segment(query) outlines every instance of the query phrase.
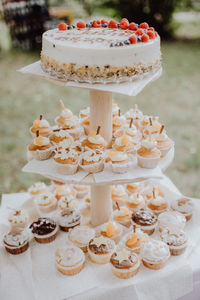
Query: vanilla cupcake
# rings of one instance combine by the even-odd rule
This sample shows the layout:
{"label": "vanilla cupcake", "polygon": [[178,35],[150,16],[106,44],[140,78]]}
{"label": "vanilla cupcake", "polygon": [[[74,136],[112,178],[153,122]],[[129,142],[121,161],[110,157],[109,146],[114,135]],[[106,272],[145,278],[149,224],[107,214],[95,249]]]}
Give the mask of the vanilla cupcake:
{"label": "vanilla cupcake", "polygon": [[142,247],[148,240],[148,235],[145,233],[139,228],[135,228],[135,224],[134,227],[132,231],[127,233],[123,238],[122,243],[122,244],[125,248],[126,249],[132,253],[136,253],[139,254]]}
{"label": "vanilla cupcake", "polygon": [[148,202],[147,207],[151,210],[157,215],[158,215],[163,212],[167,210],[168,208],[168,203],[166,199],[165,198],[158,195],[157,196],[155,192],[154,191],[153,189],[153,196]]}
{"label": "vanilla cupcake", "polygon": [[60,174],[71,175],[76,173],[78,168],[79,158],[77,151],[74,150],[69,148],[65,149],[66,148],[60,148],[62,149],[57,149],[54,156],[54,162],[56,169]]}
{"label": "vanilla cupcake", "polygon": [[8,217],[8,220],[11,227],[11,229],[15,230],[16,229],[22,229],[26,227],[28,223],[28,216],[25,210],[12,210]]}
{"label": "vanilla cupcake", "polygon": [[157,217],[153,212],[148,209],[141,209],[134,212],[133,211],[132,217],[132,221],[133,225],[134,225],[142,230],[149,235],[153,234],[157,225]]}
{"label": "vanilla cupcake", "polygon": [[108,158],[107,156],[106,162],[111,164],[112,171],[115,173],[124,173],[128,172],[131,168],[133,164],[128,155],[127,154],[127,153],[117,151],[113,151],[108,153]]}
{"label": "vanilla cupcake", "polygon": [[72,246],[68,246],[62,249],[57,249],[55,256],[56,266],[56,267],[58,271],[65,275],[73,275],[77,274],[83,269],[85,261],[85,256],[83,252],[78,247]]}
{"label": "vanilla cupcake", "polygon": [[68,238],[72,243],[80,248],[86,253],[87,251],[87,247],[89,243],[90,240],[94,238],[95,234],[95,230],[86,226],[77,226],[70,230],[69,231]]}
{"label": "vanilla cupcake", "polygon": [[119,207],[115,210],[114,209],[113,216],[114,220],[124,226],[129,227],[131,223],[131,214],[128,208],[126,207],[121,207],[123,206]]}
{"label": "vanilla cupcake", "polygon": [[143,196],[141,195],[143,194],[137,193],[133,193],[135,194],[131,194],[128,198],[126,202],[127,207],[131,210],[134,211],[139,210],[137,209],[145,208],[145,200]]}
{"label": "vanilla cupcake", "polygon": [[158,196],[164,198],[165,196],[160,186],[156,185],[149,185],[151,186],[146,186],[148,187],[143,190],[143,194],[146,200],[148,201],[153,197],[154,193],[156,197]]}
{"label": "vanilla cupcake", "polygon": [[60,200],[61,198],[66,196],[67,197],[69,196],[70,201],[75,199],[74,195],[74,191],[73,191],[71,186],[67,184],[63,184],[61,185],[55,189],[55,195],[57,200]]}
{"label": "vanilla cupcake", "polygon": [[44,120],[42,115],[40,115],[40,119],[39,120],[35,120],[33,123],[33,125],[30,129],[31,134],[33,138],[36,137],[36,132],[39,130],[41,136],[47,137],[51,134],[52,130],[51,126],[50,126],[48,121],[45,118]]}
{"label": "vanilla cupcake", "polygon": [[28,151],[29,153],[32,157],[33,158],[37,160],[45,160],[51,157],[53,153],[54,147],[52,143],[50,141],[48,137],[46,137],[39,135],[39,131],[37,131],[36,134],[36,136],[32,142],[28,147]]}
{"label": "vanilla cupcake", "polygon": [[74,196],[70,195],[64,195],[66,196],[62,196],[58,202],[58,209],[62,211],[66,209],[67,208],[76,208],[78,206],[78,202],[79,201],[75,200]]}
{"label": "vanilla cupcake", "polygon": [[141,141],[141,146],[137,151],[138,165],[143,168],[147,168],[151,169],[156,167],[158,165],[159,161],[161,155],[160,150],[157,149],[157,143],[155,140],[149,139],[145,139]]}
{"label": "vanilla cupcake", "polygon": [[57,200],[55,196],[51,193],[49,192],[39,195],[36,199],[36,203],[38,208],[40,212],[45,214],[54,211],[57,207]]}
{"label": "vanilla cupcake", "polygon": [[149,239],[147,243],[145,243],[141,251],[142,261],[145,267],[156,270],[163,268],[166,264],[170,256],[170,253],[169,248],[167,244],[161,241],[152,239]]}
{"label": "vanilla cupcake", "polygon": [[114,243],[118,243],[122,235],[123,231],[123,229],[121,225],[120,224],[113,221],[110,221],[105,223],[100,226],[99,231],[100,235],[102,235],[106,237],[110,238],[116,242]]}
{"label": "vanilla cupcake", "polygon": [[57,217],[57,221],[59,225],[61,230],[67,232],[71,229],[75,227],[80,225],[81,219],[81,215],[78,209],[67,208],[63,210],[58,212]]}
{"label": "vanilla cupcake", "polygon": [[42,217],[44,218],[39,218],[37,221],[33,222],[30,226],[30,228],[35,240],[39,243],[43,244],[44,243],[49,243],[55,240],[57,234],[58,228],[57,224],[52,220],[49,218],[48,218]]}
{"label": "vanilla cupcake", "polygon": [[71,110],[65,107],[63,102],[64,101],[60,100],[60,104],[62,108],[62,112],[61,112],[60,116],[59,116],[55,119],[55,123],[56,122],[58,126],[63,127],[65,124],[67,120],[71,120],[73,118],[73,114]]}
{"label": "vanilla cupcake", "polygon": [[161,153],[161,157],[167,156],[166,155],[174,145],[174,142],[168,137],[166,133],[163,129],[164,129],[164,125],[162,125],[160,132],[157,134],[155,138],[157,142],[157,147],[160,151]]}
{"label": "vanilla cupcake", "polygon": [[83,185],[73,185],[73,189],[75,193],[75,195],[77,199],[81,199],[88,195],[89,191],[89,186]]}
{"label": "vanilla cupcake", "polygon": [[120,207],[121,206],[124,205],[126,200],[127,200],[127,193],[124,186],[122,185],[113,185],[112,188],[111,193],[111,197],[113,202],[114,208],[116,205],[116,201]]}
{"label": "vanilla cupcake", "polygon": [[142,188],[142,184],[140,183],[134,182],[136,183],[128,183],[126,186],[126,190],[129,195],[136,193],[137,193],[141,192]]}
{"label": "vanilla cupcake", "polygon": [[91,150],[93,149],[89,149],[87,150],[81,154],[80,161],[80,167],[86,172],[90,173],[94,173],[101,172],[104,168],[104,154],[101,150],[97,149]]}
{"label": "vanilla cupcake", "polygon": [[3,243],[6,250],[8,252],[15,255],[23,253],[28,249],[29,245],[29,237],[27,232],[25,231],[13,230],[5,235],[3,239]]}
{"label": "vanilla cupcake", "polygon": [[115,250],[115,243],[113,240],[101,235],[99,236],[94,238],[90,240],[88,247],[88,256],[92,262],[99,264],[105,264],[109,262],[112,255]]}
{"label": "vanilla cupcake", "polygon": [[67,140],[67,145],[68,147],[72,145],[73,141],[73,137],[69,134],[67,130],[59,129],[54,129],[52,133],[49,138],[52,143],[56,145],[65,140]]}
{"label": "vanilla cupcake", "polygon": [[184,253],[187,247],[187,243],[188,241],[186,233],[182,230],[176,229],[175,230],[171,228],[172,229],[165,228],[160,234],[160,236],[161,240],[165,242],[169,247],[171,255],[175,256],[180,255]]}
{"label": "vanilla cupcake", "polygon": [[116,151],[132,153],[130,154],[136,154],[137,146],[137,142],[131,138],[131,137],[127,135],[122,135],[124,136],[118,137],[116,138],[114,142],[113,147]]}
{"label": "vanilla cupcake", "polygon": [[43,182],[37,182],[35,183],[31,186],[30,186],[28,190],[29,194],[33,197],[35,197],[44,193],[47,192],[47,187],[45,183]]}
{"label": "vanilla cupcake", "polygon": [[183,230],[185,226],[186,222],[186,218],[181,213],[174,211],[168,211],[161,213],[158,217],[158,222],[159,230],[161,231],[166,228],[169,228]]}
{"label": "vanilla cupcake", "polygon": [[122,250],[118,250],[111,255],[110,261],[112,269],[113,274],[119,278],[123,279],[127,279],[132,277],[135,276],[139,269],[140,265],[140,261],[138,257],[135,253],[131,253],[125,249],[120,249]]}
{"label": "vanilla cupcake", "polygon": [[89,134],[85,140],[83,140],[82,145],[83,147],[87,147],[93,150],[99,150],[104,151],[107,146],[107,142],[105,140],[100,134],[100,126],[98,126],[97,131],[98,132],[93,131],[89,133]]}
{"label": "vanilla cupcake", "polygon": [[176,211],[184,215],[187,221],[191,219],[193,214],[194,209],[194,205],[192,199],[186,197],[182,197],[178,199],[177,200],[172,202],[171,206],[172,210]]}

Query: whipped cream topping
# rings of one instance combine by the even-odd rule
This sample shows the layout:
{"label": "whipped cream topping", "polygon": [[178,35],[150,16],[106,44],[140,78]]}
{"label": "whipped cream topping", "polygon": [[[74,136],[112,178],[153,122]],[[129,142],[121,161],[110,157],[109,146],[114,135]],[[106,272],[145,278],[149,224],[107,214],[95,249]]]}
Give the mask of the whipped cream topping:
{"label": "whipped cream topping", "polygon": [[185,227],[186,221],[185,217],[180,213],[173,211],[166,211],[168,212],[164,212],[159,215],[158,218],[159,227],[162,228],[166,228],[177,229],[183,229]]}
{"label": "whipped cream topping", "polygon": [[42,190],[46,190],[46,184],[43,182],[38,182],[34,183],[28,190],[30,194],[32,192],[35,193]]}
{"label": "whipped cream topping", "polygon": [[138,134],[138,133],[136,128],[133,124],[131,128],[127,127],[129,128],[126,128],[125,133],[128,135],[133,136],[137,136]]}
{"label": "whipped cream topping", "polygon": [[[115,144],[118,146],[126,146],[132,142],[132,140],[130,136],[127,135],[123,136],[125,135],[122,136],[115,139]],[[126,137],[127,143],[126,145],[123,145],[124,141],[124,137]]]}
{"label": "whipped cream topping", "polygon": [[28,243],[29,238],[28,234],[25,230],[21,232],[10,232],[4,236],[4,240],[3,238],[4,244],[6,244],[11,247],[18,247],[24,245],[27,241]]}
{"label": "whipped cream topping", "polygon": [[72,196],[73,198],[73,193],[71,187],[67,185],[62,185],[62,186],[57,188],[55,192],[56,195],[63,196],[67,196],[65,197]]}
{"label": "whipped cream topping", "polygon": [[99,144],[105,145],[106,143],[103,137],[99,134],[96,135],[92,136],[90,136],[88,137],[88,141],[91,143],[101,145]]}
{"label": "whipped cream topping", "polygon": [[72,118],[70,119],[66,119],[65,122],[64,127],[68,129],[70,129],[74,127],[77,127],[78,123],[76,119],[77,118]]}
{"label": "whipped cream topping", "polygon": [[159,141],[164,141],[168,139],[169,139],[166,133],[164,132],[160,133],[159,132],[156,136],[156,140]]}
{"label": "whipped cream topping", "polygon": [[62,130],[62,129],[58,131],[54,131],[53,134],[58,137],[65,138],[72,140],[73,140],[72,136],[69,134],[67,130]]}
{"label": "whipped cream topping", "polygon": [[81,118],[88,117],[90,114],[90,107],[87,107],[81,110],[80,111],[79,115]]}
{"label": "whipped cream topping", "polygon": [[160,234],[161,239],[170,246],[179,246],[185,244],[187,241],[187,237],[186,233],[182,230],[170,230],[166,228]]}
{"label": "whipped cream topping", "polygon": [[122,185],[114,185],[112,188],[112,195],[118,196],[122,196],[126,195],[125,187]]}
{"label": "whipped cream topping", "polygon": [[138,193],[133,193],[135,194],[131,194],[128,199],[128,202],[131,203],[136,204],[140,204],[144,202],[144,199],[142,195]]}
{"label": "whipped cream topping", "polygon": [[37,204],[40,205],[46,205],[51,204],[51,203],[56,201],[56,199],[52,193],[44,193],[46,194],[39,195],[37,198]]}
{"label": "whipped cream topping", "polygon": [[35,138],[34,139],[33,141],[34,145],[39,146],[45,146],[50,144],[50,141],[48,137],[39,136]]}
{"label": "whipped cream topping", "polygon": [[114,155],[110,156],[111,161],[114,162],[118,162],[123,161],[128,159],[128,155],[126,153],[120,152],[118,152]]}
{"label": "whipped cream topping", "polygon": [[127,208],[125,207],[120,207],[120,210],[116,209],[115,211],[114,209],[113,215],[114,213],[114,217],[122,217],[129,216],[129,212]]}
{"label": "whipped cream topping", "polygon": [[186,214],[192,213],[194,208],[194,205],[191,199],[187,198],[181,198],[173,202],[172,203],[171,205],[172,209],[176,210],[181,213]]}
{"label": "whipped cream topping", "polygon": [[43,119],[38,121],[40,121],[39,127],[41,128],[44,127],[49,127],[50,126],[48,121],[45,119]]}
{"label": "whipped cream topping", "polygon": [[140,228],[135,228],[135,230],[133,233],[133,230],[132,230],[125,235],[124,238],[125,242],[132,238],[132,234],[135,233],[138,236],[136,237],[142,241],[140,242],[145,242],[147,241],[149,237],[148,234],[144,233]]}
{"label": "whipped cream topping", "polygon": [[74,228],[69,232],[70,238],[70,239],[78,242],[82,244],[87,245],[91,239],[93,239],[95,235],[95,230],[86,226],[78,226]]}
{"label": "whipped cream topping", "polygon": [[141,145],[145,148],[149,150],[151,150],[155,148],[156,148],[157,144],[158,143],[154,140],[148,139],[144,139],[143,141],[142,139]]}
{"label": "whipped cream topping", "polygon": [[98,161],[103,159],[104,157],[104,153],[102,151],[98,150],[96,150],[88,149],[88,150],[82,153],[82,159],[83,159],[88,162],[98,162]]}
{"label": "whipped cream topping", "polygon": [[114,227],[115,232],[116,231],[119,225],[115,222],[107,222],[103,224],[102,224],[100,228],[101,232],[107,232],[108,225],[111,223]]}
{"label": "whipped cream topping", "polygon": [[60,226],[70,226],[74,225],[78,223],[80,223],[81,214],[80,214],[79,210],[70,208],[68,208],[58,213],[57,218]]}
{"label": "whipped cream topping", "polygon": [[66,108],[62,110],[61,115],[63,117],[67,119],[71,119],[73,116],[73,114],[71,110]]}
{"label": "whipped cream topping", "polygon": [[162,204],[166,203],[166,201],[163,197],[159,196],[154,197],[156,198],[152,197],[150,200],[150,201],[153,205],[158,206],[162,205]]}
{"label": "whipped cream topping", "polygon": [[69,149],[71,148],[66,149],[60,148],[62,149],[58,149],[55,153],[55,154],[54,158],[58,158],[62,160],[71,159],[76,158],[77,156],[77,152],[73,149]]}
{"label": "whipped cream topping", "polygon": [[80,248],[73,246],[67,246],[67,247],[62,249],[58,249],[56,252],[56,262],[60,265],[61,265],[65,267],[75,266],[78,263],[85,260],[85,257],[83,252]]}
{"label": "whipped cream topping", "polygon": [[15,210],[13,211],[9,214],[8,221],[13,224],[23,224],[27,222],[28,221],[28,217],[27,213],[23,210]]}
{"label": "whipped cream topping", "polygon": [[146,127],[145,125],[144,132],[147,131],[148,131],[148,134],[157,134],[159,131],[159,129],[152,125],[147,125]]}
{"label": "whipped cream topping", "polygon": [[[59,142],[57,146],[57,148],[66,148],[64,149],[71,147],[73,144],[73,138],[71,137],[72,138],[68,138],[64,140]],[[64,131],[66,131],[65,129]]]}
{"label": "whipped cream topping", "polygon": [[116,116],[113,120],[113,124],[117,126],[121,126],[125,124],[126,124],[126,118],[123,116]]}
{"label": "whipped cream topping", "polygon": [[148,262],[157,263],[164,261],[168,259],[170,255],[169,248],[166,243],[163,242],[158,240],[150,239],[149,239],[147,243],[145,243],[142,249],[142,258]]}

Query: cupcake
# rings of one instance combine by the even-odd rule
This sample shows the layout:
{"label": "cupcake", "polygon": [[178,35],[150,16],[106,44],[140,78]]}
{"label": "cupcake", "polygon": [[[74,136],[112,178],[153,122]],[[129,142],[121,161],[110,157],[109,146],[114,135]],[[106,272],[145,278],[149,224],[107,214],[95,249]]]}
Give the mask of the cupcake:
{"label": "cupcake", "polygon": [[20,254],[24,252],[28,249],[29,245],[29,238],[28,234],[25,230],[23,231],[17,230],[13,230],[5,235],[3,239],[3,243],[7,252],[8,252],[15,255]]}
{"label": "cupcake", "polygon": [[[131,119],[130,124],[127,123],[125,124],[119,129],[115,131],[114,136],[116,138],[120,137],[124,135],[126,135],[134,140],[135,140],[136,145],[138,143],[140,136],[137,129],[135,125],[133,125],[133,119]],[[137,140],[137,143],[136,142]]]}
{"label": "cupcake", "polygon": [[87,247],[89,243],[90,240],[94,238],[95,234],[95,230],[86,226],[76,226],[76,227],[70,230],[68,236],[69,241],[70,241],[77,246],[86,253],[87,251]]}
{"label": "cupcake", "polygon": [[90,240],[88,247],[88,256],[92,262],[99,264],[105,264],[109,262],[112,255],[115,250],[115,243],[113,240],[101,235],[99,236],[94,238]]}
{"label": "cupcake", "polygon": [[41,194],[41,195],[37,197],[36,202],[38,208],[40,212],[45,214],[54,211],[57,207],[57,200],[55,196],[51,193],[48,192],[48,193]]}
{"label": "cupcake", "polygon": [[62,149],[57,149],[54,156],[54,162],[57,172],[59,172],[61,174],[67,175],[71,175],[76,173],[78,168],[79,158],[77,151],[74,150],[70,148],[60,148]]}
{"label": "cupcake", "polygon": [[191,219],[193,214],[194,206],[192,199],[184,197],[182,197],[178,199],[177,200],[172,202],[171,206],[172,210],[176,211],[184,215],[187,221]]}
{"label": "cupcake", "polygon": [[127,153],[120,152],[116,151],[113,151],[108,153],[108,157],[106,158],[106,162],[110,163],[111,164],[112,172],[117,173],[124,173],[128,172],[131,168],[133,164],[132,163],[132,162],[127,154]]}
{"label": "cupcake", "polygon": [[155,214],[151,211],[148,209],[141,209],[134,212],[133,212],[132,216],[132,220],[133,224],[137,227],[141,229],[146,233],[149,235],[153,234],[157,225],[157,218]]}
{"label": "cupcake", "polygon": [[55,192],[55,196],[57,200],[59,200],[63,197],[68,196],[70,197],[70,201],[75,199],[74,197],[74,193],[70,185],[65,184],[61,184],[63,185],[59,185],[56,189]]}
{"label": "cupcake", "polygon": [[73,189],[75,193],[75,195],[77,199],[81,199],[88,195],[89,191],[89,186],[83,185],[73,185]]}
{"label": "cupcake", "polygon": [[158,165],[159,161],[161,155],[160,150],[157,149],[157,142],[154,140],[150,138],[151,139],[146,139],[142,140],[141,145],[141,146],[137,151],[138,165],[143,168],[147,168],[151,169],[156,167]]}
{"label": "cupcake", "polygon": [[52,130],[51,126],[50,126],[48,121],[45,118],[44,120],[42,115],[40,115],[40,119],[39,120],[35,120],[33,123],[33,125],[30,129],[31,134],[33,138],[36,137],[36,132],[39,131],[41,136],[47,137],[51,134]]}
{"label": "cupcake", "polygon": [[28,223],[28,216],[25,210],[12,210],[12,211],[9,215],[8,220],[11,227],[11,229],[20,229],[20,228],[22,229],[26,227]]}
{"label": "cupcake", "polygon": [[127,193],[130,195],[131,194],[138,193],[140,192],[142,188],[142,184],[140,183],[134,182],[136,183],[128,183],[126,186]]}
{"label": "cupcake", "polygon": [[134,141],[131,137],[127,135],[123,135],[123,136],[116,138],[114,142],[113,147],[116,151],[132,153],[130,154],[136,154],[137,143],[135,142]]}
{"label": "cupcake", "polygon": [[74,117],[73,118],[65,121],[65,123],[62,128],[65,130],[72,136],[74,140],[76,140],[80,139],[80,138],[84,133],[84,131],[83,127],[79,124],[78,120]]}
{"label": "cupcake", "polygon": [[121,206],[124,205],[127,198],[127,194],[124,186],[122,185],[113,185],[112,188],[111,192],[111,196],[113,203],[114,206],[116,206],[116,201],[120,207]]}
{"label": "cupcake", "polygon": [[30,145],[28,146],[28,150],[30,154],[34,159],[39,160],[45,160],[51,157],[53,153],[54,147],[52,143],[50,141],[48,137],[46,137],[39,135],[39,131],[36,131],[36,136]]}
{"label": "cupcake", "polygon": [[104,154],[101,150],[97,149],[91,150],[93,149],[89,149],[87,150],[81,154],[80,161],[80,166],[85,172],[90,173],[94,173],[101,172],[104,168]]}
{"label": "cupcake", "polygon": [[123,231],[122,226],[118,223],[111,221],[108,222],[101,225],[99,230],[100,235],[102,235],[106,237],[110,238],[116,242],[114,243],[118,243],[122,235]]}
{"label": "cupcake", "polygon": [[60,116],[59,116],[55,119],[55,123],[56,122],[58,126],[63,127],[65,124],[67,120],[71,120],[73,118],[73,114],[71,110],[65,107],[63,102],[64,101],[60,100],[60,104],[62,108],[62,112],[61,112]]}
{"label": "cupcake", "polygon": [[103,151],[105,150],[107,146],[107,142],[105,140],[100,134],[100,127],[99,125],[96,132],[94,131],[90,132],[89,134],[85,140],[83,140],[82,145],[83,147],[87,147],[94,150],[98,149],[99,150]]}
{"label": "cupcake", "polygon": [[147,207],[151,210],[157,215],[158,215],[163,212],[167,210],[168,208],[168,203],[166,199],[165,198],[158,195],[157,196],[154,189],[153,191],[153,196],[148,202]]}
{"label": "cupcake", "polygon": [[65,140],[67,140],[68,146],[69,148],[72,145],[73,141],[73,137],[69,134],[67,130],[59,129],[54,129],[52,133],[49,138],[52,143],[56,145]]}
{"label": "cupcake", "polygon": [[62,249],[57,249],[55,256],[56,263],[56,267],[58,271],[65,275],[73,275],[77,274],[83,269],[85,261],[85,256],[83,252],[78,247],[74,246],[68,246]]}
{"label": "cupcake", "polygon": [[127,279],[133,277],[138,271],[140,266],[140,262],[138,257],[135,253],[131,253],[125,249],[121,249],[113,253],[110,259],[111,266],[113,274],[119,278],[123,279]]}
{"label": "cupcake", "polygon": [[67,232],[71,229],[79,225],[80,225],[81,220],[81,216],[80,212],[77,209],[67,208],[63,210],[59,212],[58,211],[57,220],[57,221],[59,225],[61,230]]}
{"label": "cupcake", "polygon": [[141,195],[143,194],[137,193],[133,193],[135,194],[131,194],[128,198],[126,202],[127,207],[131,210],[133,211],[137,211],[138,209],[145,208],[145,200],[143,196]]}
{"label": "cupcake", "polygon": [[43,182],[37,182],[35,183],[31,186],[30,187],[28,190],[29,194],[33,197],[40,195],[46,192],[47,192],[47,187],[45,183]]}
{"label": "cupcake", "polygon": [[143,132],[143,136],[146,138],[150,136],[152,136],[154,139],[155,135],[156,135],[160,132],[161,128],[160,130],[160,125],[154,122],[153,122],[151,117],[149,117],[149,124],[144,127]]}
{"label": "cupcake", "polygon": [[156,197],[158,196],[164,198],[165,196],[161,188],[162,187],[156,186],[158,185],[154,185],[149,187],[148,186],[145,190],[144,188],[143,194],[147,201],[148,201],[153,197],[154,193]]}
{"label": "cupcake", "polygon": [[125,113],[125,116],[128,121],[132,120],[131,119],[135,120],[139,120],[139,119],[143,118],[143,113],[140,109],[139,111],[137,104],[135,104],[135,107],[130,109],[130,110]]}
{"label": "cupcake", "polygon": [[136,253],[139,254],[142,247],[144,243],[148,241],[148,235],[145,233],[139,228],[135,228],[135,224],[133,227],[133,230],[125,235],[123,239],[123,244],[126,249],[132,253]]}
{"label": "cupcake", "polygon": [[116,115],[113,119],[112,126],[113,133],[114,133],[126,124],[126,120],[124,116],[120,116],[120,109],[117,117]]}
{"label": "cupcake", "polygon": [[167,156],[166,155],[174,145],[174,142],[168,137],[166,133],[163,129],[164,129],[164,125],[162,125],[162,126],[159,133],[158,132],[155,138],[157,143],[157,147],[160,151],[161,153],[161,157]]}
{"label": "cupcake", "polygon": [[69,194],[69,195],[62,196],[58,202],[58,209],[62,211],[66,209],[67,208],[76,208],[78,206],[78,202],[79,201],[75,200],[74,196],[73,196]]}
{"label": "cupcake", "polygon": [[129,227],[131,223],[131,214],[128,208],[123,206],[119,207],[118,205],[118,207],[115,211],[114,209],[113,216],[114,220],[124,226]]}
{"label": "cupcake", "polygon": [[49,218],[42,217],[44,218],[39,218],[37,221],[33,222],[30,226],[30,228],[35,239],[38,243],[49,243],[55,240],[58,229],[58,227],[54,221]]}
{"label": "cupcake", "polygon": [[166,228],[160,233],[160,237],[162,241],[166,243],[169,247],[171,255],[175,256],[180,255],[186,250],[187,246],[187,238],[186,234],[183,230],[175,229],[175,230],[171,228],[171,229]]}
{"label": "cupcake", "polygon": [[186,218],[181,213],[174,211],[168,211],[161,213],[158,217],[158,222],[159,230],[161,231],[165,228],[169,228],[183,230],[185,226],[186,222]]}

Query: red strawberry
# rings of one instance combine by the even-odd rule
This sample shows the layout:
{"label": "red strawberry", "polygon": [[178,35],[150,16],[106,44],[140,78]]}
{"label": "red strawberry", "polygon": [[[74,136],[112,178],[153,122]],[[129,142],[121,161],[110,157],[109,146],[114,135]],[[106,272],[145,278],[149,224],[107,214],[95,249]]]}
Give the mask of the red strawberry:
{"label": "red strawberry", "polygon": [[147,35],[149,36],[149,39],[155,39],[155,35],[153,31],[147,31]]}
{"label": "red strawberry", "polygon": [[141,37],[141,41],[146,43],[147,42],[149,41],[149,36],[147,34],[143,34]]}
{"label": "red strawberry", "polygon": [[120,27],[122,29],[128,29],[129,27],[129,22],[125,20],[123,20],[122,22],[121,20]]}
{"label": "red strawberry", "polygon": [[133,22],[129,24],[129,30],[131,30],[136,31],[138,27],[137,24],[136,24]]}
{"label": "red strawberry", "polygon": [[81,21],[79,21],[79,23],[78,21],[76,25],[77,27],[78,28],[85,28],[86,26],[85,22]]}
{"label": "red strawberry", "polygon": [[158,35],[158,33],[155,31],[154,33],[156,38]]}
{"label": "red strawberry", "polygon": [[101,24],[108,24],[108,21],[106,19],[102,19],[101,22]]}
{"label": "red strawberry", "polygon": [[136,44],[137,42],[137,37],[134,35],[130,37],[129,40],[131,43],[132,44]]}
{"label": "red strawberry", "polygon": [[142,29],[138,29],[136,32],[136,35],[143,35],[144,31]]}
{"label": "red strawberry", "polygon": [[148,30],[153,31],[155,31],[154,27],[149,27]]}
{"label": "red strawberry", "polygon": [[114,20],[110,20],[108,24],[108,28],[117,28],[118,26],[117,27],[117,22]]}
{"label": "red strawberry", "polygon": [[124,21],[129,22],[127,18],[122,18],[121,22]]}
{"label": "red strawberry", "polygon": [[61,31],[63,31],[67,30],[67,25],[65,23],[61,23],[58,25],[58,29]]}
{"label": "red strawberry", "polygon": [[145,22],[143,23],[141,23],[139,27],[139,28],[148,29],[149,27],[149,25]]}
{"label": "red strawberry", "polygon": [[98,28],[101,27],[101,22],[98,20],[94,20],[92,24],[92,25],[94,28]]}

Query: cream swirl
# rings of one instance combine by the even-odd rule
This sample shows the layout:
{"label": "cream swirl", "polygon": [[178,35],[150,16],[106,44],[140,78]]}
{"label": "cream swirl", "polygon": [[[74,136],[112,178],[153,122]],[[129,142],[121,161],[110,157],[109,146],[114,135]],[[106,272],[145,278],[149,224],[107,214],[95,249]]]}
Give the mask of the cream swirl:
{"label": "cream swirl", "polygon": [[111,161],[114,162],[119,162],[123,161],[128,160],[128,155],[126,153],[120,152],[118,152],[114,155],[110,156]]}
{"label": "cream swirl", "polygon": [[101,145],[99,144],[105,145],[106,143],[103,137],[99,134],[93,136],[89,136],[88,138],[88,141],[93,144],[96,144]]}
{"label": "cream swirl", "polygon": [[77,157],[77,152],[73,149],[67,149],[67,150],[62,148],[62,149],[57,150],[54,156],[54,158],[58,158],[62,160],[71,159],[73,159]]}
{"label": "cream swirl", "polygon": [[62,249],[58,249],[56,252],[56,260],[57,264],[66,267],[72,267],[80,262],[84,261],[85,259],[84,253],[83,252],[80,248],[73,246],[67,246],[67,247]]}
{"label": "cream swirl", "polygon": [[157,144],[158,143],[154,140],[148,139],[144,139],[143,141],[142,139],[141,145],[145,148],[149,150],[151,150],[155,148],[156,148]]}
{"label": "cream swirl", "polygon": [[149,239],[147,243],[145,243],[142,249],[142,259],[148,262],[153,263],[159,263],[168,259],[170,255],[169,246],[168,248],[167,244],[161,241],[152,239]]}
{"label": "cream swirl", "polygon": [[174,228],[183,229],[185,227],[186,221],[185,217],[180,213],[173,211],[166,211],[168,212],[164,212],[159,215],[158,218],[159,227],[162,228],[166,228],[166,227],[174,229]]}
{"label": "cream swirl", "polygon": [[73,140],[72,136],[66,131],[68,130],[62,130],[61,128],[61,130],[53,132],[54,135],[58,137],[65,138],[67,138]]}
{"label": "cream swirl", "polygon": [[46,188],[47,188],[45,183],[43,182],[37,182],[35,183],[28,189],[29,193],[33,193],[31,192],[35,193],[42,190],[46,190]]}
{"label": "cream swirl", "polygon": [[29,238],[28,234],[25,230],[21,232],[10,232],[4,236],[3,242],[10,247],[16,247],[23,246],[27,241],[28,243]]}
{"label": "cream swirl", "polygon": [[43,120],[40,120],[39,126],[40,128],[45,127],[49,127],[50,126],[48,121],[45,119],[41,119]]}
{"label": "cream swirl", "polygon": [[114,217],[122,217],[129,216],[130,215],[129,210],[125,207],[120,207],[120,209],[118,209],[114,210],[113,215],[114,213]]}
{"label": "cream swirl", "polygon": [[154,197],[156,198],[152,197],[150,200],[150,201],[153,205],[158,206],[162,205],[162,204],[166,203],[166,201],[163,197],[159,196]]}
{"label": "cream swirl", "polygon": [[93,239],[95,235],[95,230],[86,226],[77,226],[70,231],[69,236],[70,234],[70,239],[76,241],[85,245],[87,245],[91,239]]}
{"label": "cream swirl", "polygon": [[118,196],[122,196],[126,195],[126,193],[125,189],[123,185],[114,185],[112,188],[112,195]]}
{"label": "cream swirl", "polygon": [[67,119],[71,119],[73,116],[73,114],[71,110],[65,108],[65,109],[62,110],[61,115],[63,117]]}
{"label": "cream swirl", "polygon": [[48,137],[39,136],[35,138],[34,137],[33,143],[34,145],[39,146],[46,146],[50,144],[50,141]]}
{"label": "cream swirl", "polygon": [[40,207],[40,205],[46,205],[51,204],[51,203],[56,201],[56,199],[52,193],[47,193],[40,195],[40,197],[39,195],[37,199],[37,203]]}
{"label": "cream swirl", "polygon": [[128,200],[129,203],[138,204],[140,204],[144,202],[144,199],[142,195],[138,193],[133,193],[135,194],[131,194]]}

